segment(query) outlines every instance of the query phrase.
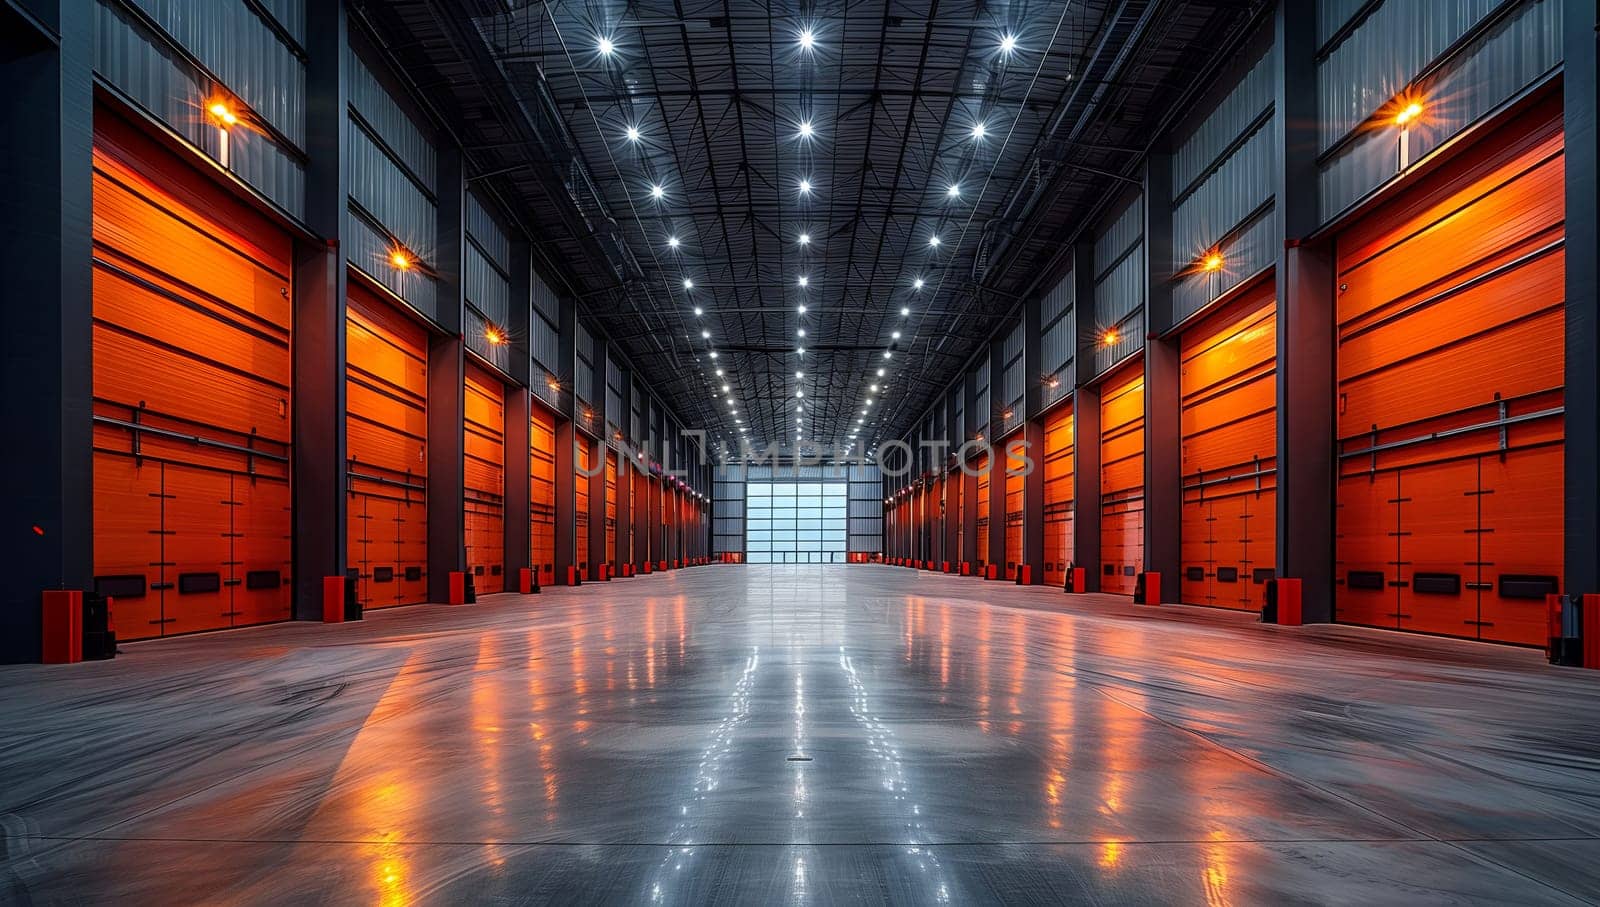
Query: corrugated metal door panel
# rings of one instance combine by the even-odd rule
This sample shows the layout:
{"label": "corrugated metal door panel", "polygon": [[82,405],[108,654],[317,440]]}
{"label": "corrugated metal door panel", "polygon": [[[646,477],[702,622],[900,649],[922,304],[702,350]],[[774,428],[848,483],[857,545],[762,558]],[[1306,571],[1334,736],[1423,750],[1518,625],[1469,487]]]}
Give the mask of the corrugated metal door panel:
{"label": "corrugated metal door panel", "polygon": [[991,458],[989,453],[985,452],[976,459],[973,467],[977,473],[976,544],[977,566],[980,573],[990,560],[989,549],[990,497],[991,470],[990,466]]}
{"label": "corrugated metal door panel", "polygon": [[605,476],[605,547],[607,563],[615,566],[617,562],[617,515],[618,495],[617,475],[618,467],[616,451],[608,451],[606,455]]}
{"label": "corrugated metal door panel", "polygon": [[1393,628],[1398,626],[1398,594],[1394,584],[1399,559],[1399,473],[1389,472],[1345,477],[1338,482],[1336,544],[1335,599],[1336,617],[1342,622]]}
{"label": "corrugated metal door panel", "polygon": [[1005,575],[1007,579],[1016,579],[1017,568],[1023,558],[1023,534],[1025,510],[1024,500],[1025,462],[1008,448],[1007,455],[1007,468],[1005,480],[1006,520],[1005,538],[1006,542]]}
{"label": "corrugated metal door panel", "polygon": [[358,575],[358,597],[365,609],[427,602],[426,477],[426,393],[427,333],[423,328],[367,290],[352,282],[347,307],[347,485],[349,492],[348,564]]}
{"label": "corrugated metal door panel", "polygon": [[[1562,407],[1564,332],[1563,165],[1559,105],[1545,104],[1519,118],[1338,237],[1340,507],[1338,620],[1534,645],[1544,641],[1539,596],[1501,596],[1501,576],[1560,578],[1561,573]],[[1359,490],[1388,482],[1397,487],[1388,497]],[[1512,461],[1523,466],[1513,477],[1505,472]]]}
{"label": "corrugated metal door panel", "polygon": [[219,471],[167,464],[164,469],[163,493],[165,558],[174,579],[163,606],[163,635],[232,627],[231,588],[222,584],[231,574],[233,515],[230,475]]}
{"label": "corrugated metal door panel", "polygon": [[1547,633],[1544,603],[1537,599],[1503,597],[1500,593],[1500,577],[1509,574],[1559,579],[1564,571],[1563,502],[1564,474],[1563,449],[1559,443],[1480,458],[1480,553],[1481,569],[1480,616],[1483,638],[1530,645],[1545,645]]}
{"label": "corrugated metal door panel", "polygon": [[1180,531],[1183,573],[1179,588],[1184,602],[1257,611],[1264,602],[1265,582],[1274,575],[1275,550],[1276,360],[1275,305],[1272,282],[1265,282],[1185,332],[1181,342],[1181,410],[1183,499]]}
{"label": "corrugated metal door panel", "polygon": [[94,569],[97,579],[119,578],[117,586],[131,591],[143,582],[143,593],[116,595],[114,618],[120,639],[136,639],[161,635],[164,571],[161,486],[163,464],[149,459],[140,463],[130,456],[104,455],[97,450],[94,460]]}
{"label": "corrugated metal door panel", "polygon": [[236,473],[232,477],[232,493],[235,500],[233,558],[236,584],[233,588],[234,627],[292,619],[292,587],[289,581],[292,564],[292,517],[291,490],[287,482],[258,480]]}
{"label": "corrugated metal door panel", "polygon": [[464,500],[465,544],[468,570],[477,578],[476,589],[479,593],[503,591],[504,442],[504,386],[500,379],[475,364],[469,364],[465,375]]}
{"label": "corrugated metal door panel", "polygon": [[1044,553],[1043,578],[1046,585],[1063,586],[1067,566],[1072,559],[1074,502],[1074,483],[1073,413],[1069,403],[1047,418],[1044,433]]}
{"label": "corrugated metal door panel", "polygon": [[530,562],[539,572],[540,585],[554,584],[555,506],[554,480],[555,476],[555,417],[535,404],[530,409]]}
{"label": "corrugated metal door panel", "polygon": [[1101,397],[1101,583],[1103,592],[1131,595],[1137,574],[1143,566],[1144,394],[1143,364],[1137,364],[1107,381]]}
{"label": "corrugated metal door panel", "polygon": [[574,562],[578,568],[580,579],[587,580],[589,576],[589,538],[590,516],[589,472],[592,468],[592,442],[584,436],[574,432],[576,450],[575,509]]}
{"label": "corrugated metal door panel", "polygon": [[[1399,628],[1455,636],[1477,637],[1478,594],[1468,586],[1476,582],[1478,551],[1478,463],[1476,459],[1429,464],[1406,469],[1400,473],[1399,554],[1396,574]],[[1417,582],[1419,577],[1456,577],[1455,592],[1432,591]]]}
{"label": "corrugated metal door panel", "polygon": [[288,618],[290,543],[287,516],[291,373],[290,352],[292,241],[284,232],[112,114],[97,110],[94,151],[93,278],[97,586],[111,588],[143,587],[144,595],[118,594],[116,619],[123,639],[135,639]]}

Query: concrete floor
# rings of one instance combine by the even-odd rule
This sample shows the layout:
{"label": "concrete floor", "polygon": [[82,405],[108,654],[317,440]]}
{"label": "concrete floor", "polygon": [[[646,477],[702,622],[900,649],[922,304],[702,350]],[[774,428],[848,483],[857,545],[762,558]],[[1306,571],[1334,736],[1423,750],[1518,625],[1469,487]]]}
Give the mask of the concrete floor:
{"label": "concrete floor", "polygon": [[359,625],[297,624],[128,645],[114,663],[0,668],[0,902],[242,903],[836,902],[1353,903],[1593,903],[1600,899],[1600,673],[1546,667],[1537,652],[1330,626],[1288,631],[1225,612],[1162,608],[877,566],[706,567],[530,596],[491,596],[475,607],[425,606],[375,613]]}

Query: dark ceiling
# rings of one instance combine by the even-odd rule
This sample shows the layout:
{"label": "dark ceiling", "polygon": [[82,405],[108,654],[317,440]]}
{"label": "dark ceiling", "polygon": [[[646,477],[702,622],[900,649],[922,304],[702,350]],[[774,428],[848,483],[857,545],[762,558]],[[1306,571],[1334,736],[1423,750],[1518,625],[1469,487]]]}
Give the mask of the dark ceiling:
{"label": "dark ceiling", "polygon": [[1058,254],[1110,196],[1137,177],[1141,158],[1261,12],[1262,2],[855,2],[772,5],[746,2],[496,2],[489,0],[359,0],[355,7],[466,150],[468,178],[498,194],[537,242],[540,259],[688,424],[733,442],[792,444],[797,435],[823,445],[867,444],[902,435],[1042,276],[1058,270]]}

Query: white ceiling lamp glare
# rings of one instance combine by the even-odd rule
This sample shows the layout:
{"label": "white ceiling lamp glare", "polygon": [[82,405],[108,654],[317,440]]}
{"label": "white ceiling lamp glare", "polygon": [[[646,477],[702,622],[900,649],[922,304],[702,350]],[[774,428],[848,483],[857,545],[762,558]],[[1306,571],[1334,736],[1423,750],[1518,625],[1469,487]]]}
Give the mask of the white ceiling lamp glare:
{"label": "white ceiling lamp glare", "polygon": [[800,196],[808,196],[812,191],[812,182],[807,178],[801,178],[798,182],[797,188]]}
{"label": "white ceiling lamp glare", "polygon": [[603,57],[610,57],[615,51],[615,44],[613,38],[607,35],[602,35],[597,37],[596,48],[598,53]]}
{"label": "white ceiling lamp glare", "polygon": [[639,129],[633,125],[629,125],[625,131],[625,138],[631,143],[638,143],[641,139],[641,134]]}
{"label": "white ceiling lamp glare", "polygon": [[999,45],[1001,56],[1008,57],[1017,50],[1016,36],[1008,32],[1002,35]]}
{"label": "white ceiling lamp glare", "polygon": [[986,125],[982,122],[978,122],[973,125],[970,132],[971,137],[977,141],[981,141],[986,138],[987,132]]}
{"label": "white ceiling lamp glare", "polygon": [[649,192],[652,200],[661,201],[664,197],[665,191],[663,186],[659,184],[651,184]]}

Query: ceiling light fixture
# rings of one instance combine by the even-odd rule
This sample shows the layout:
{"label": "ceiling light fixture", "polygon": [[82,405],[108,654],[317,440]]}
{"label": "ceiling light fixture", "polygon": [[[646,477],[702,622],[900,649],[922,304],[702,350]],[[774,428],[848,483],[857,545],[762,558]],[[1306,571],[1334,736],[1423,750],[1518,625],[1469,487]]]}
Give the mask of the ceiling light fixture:
{"label": "ceiling light fixture", "polygon": [[922,277],[916,277],[913,282],[913,290],[919,290],[923,288],[925,283]]}
{"label": "ceiling light fixture", "polygon": [[797,39],[800,46],[803,50],[809,50],[813,49],[815,41],[815,36],[813,30],[809,28],[804,28],[799,33]]}
{"label": "ceiling light fixture", "polygon": [[971,137],[975,140],[983,140],[987,133],[985,124],[980,122],[974,125],[971,130]]}
{"label": "ceiling light fixture", "polygon": [[1000,43],[1000,50],[1003,55],[1009,55],[1016,50],[1016,37],[1009,33],[1007,33],[1002,36]]}
{"label": "ceiling light fixture", "polygon": [[803,304],[797,305],[797,312],[800,314],[805,314],[807,311],[807,307]]}
{"label": "ceiling light fixture", "polygon": [[652,184],[650,188],[650,195],[653,200],[661,200],[664,196],[664,188],[659,184]]}
{"label": "ceiling light fixture", "polygon": [[669,248],[676,249],[680,247],[680,240],[674,235],[668,237],[668,244]]}
{"label": "ceiling light fixture", "polygon": [[692,279],[686,277],[682,280],[682,285],[685,290],[693,289],[694,285]]}
{"label": "ceiling light fixture", "polygon": [[608,36],[600,36],[597,41],[597,50],[603,56],[609,56],[615,51],[615,45],[613,40]]}
{"label": "ceiling light fixture", "polygon": [[909,316],[910,312],[909,307],[902,307],[900,313],[902,317]]}
{"label": "ceiling light fixture", "polygon": [[803,120],[798,125],[798,136],[803,139],[811,138],[814,133],[814,128],[810,120]]}
{"label": "ceiling light fixture", "polygon": [[945,192],[948,198],[959,198],[961,195],[961,190],[959,184],[950,184]]}
{"label": "ceiling light fixture", "polygon": [[810,242],[810,237],[808,233],[801,233],[798,237],[797,241],[800,246],[807,246]]}
{"label": "ceiling light fixture", "polygon": [[803,195],[808,195],[812,189],[812,185],[809,179],[800,179],[798,185],[798,191]]}
{"label": "ceiling light fixture", "polygon": [[803,288],[808,286],[809,281],[807,275],[800,275],[797,280],[798,286]]}
{"label": "ceiling light fixture", "polygon": [[695,316],[698,317],[703,316],[703,309],[697,305],[693,310]]}
{"label": "ceiling light fixture", "polygon": [[625,136],[628,141],[636,143],[640,140],[641,134],[637,127],[631,125],[626,128]]}

